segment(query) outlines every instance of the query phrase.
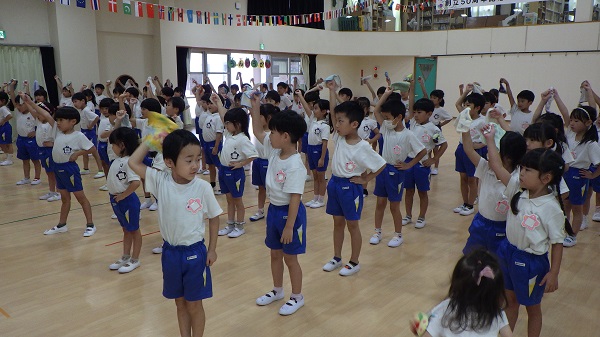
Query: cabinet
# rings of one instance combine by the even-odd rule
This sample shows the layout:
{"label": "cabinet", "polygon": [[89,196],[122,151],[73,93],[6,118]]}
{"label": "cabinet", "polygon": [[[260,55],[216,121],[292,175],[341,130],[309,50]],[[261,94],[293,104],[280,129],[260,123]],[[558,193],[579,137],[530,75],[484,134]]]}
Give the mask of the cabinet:
{"label": "cabinet", "polygon": [[467,12],[465,9],[453,10],[437,10],[433,7],[425,7],[424,9],[418,8],[416,12],[409,12],[406,17],[408,30],[421,31],[442,30],[457,29],[464,28],[465,22],[465,18],[460,15]]}
{"label": "cabinet", "polygon": [[547,0],[539,3],[538,14],[538,19],[540,24],[557,23],[564,22],[565,0]]}

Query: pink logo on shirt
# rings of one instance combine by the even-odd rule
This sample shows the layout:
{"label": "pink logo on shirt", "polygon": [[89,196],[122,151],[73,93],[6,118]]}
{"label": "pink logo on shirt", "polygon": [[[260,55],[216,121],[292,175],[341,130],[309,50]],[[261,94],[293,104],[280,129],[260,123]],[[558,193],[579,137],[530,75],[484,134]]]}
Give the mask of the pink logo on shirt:
{"label": "pink logo on shirt", "polygon": [[522,129],[524,130],[528,128],[529,124],[530,123],[524,122],[522,125]]}
{"label": "pink logo on shirt", "polygon": [[357,165],[352,161],[350,161],[346,163],[345,166],[346,171],[351,172],[352,172],[356,169]]}
{"label": "pink logo on shirt", "polygon": [[395,145],[393,149],[393,153],[397,155],[400,155],[402,150],[402,147],[398,145]]}
{"label": "pink logo on shirt", "polygon": [[495,210],[498,213],[502,214],[506,214],[510,208],[508,201],[505,199],[503,200],[498,202],[496,207]]}
{"label": "pink logo on shirt", "polygon": [[577,155],[575,151],[571,151],[571,153],[574,159],[578,158],[577,157]]}
{"label": "pink logo on shirt", "polygon": [[186,210],[194,214],[194,215],[201,211],[203,208],[203,206],[201,200],[198,198],[190,198],[187,203]]}
{"label": "pink logo on shirt", "polygon": [[531,231],[533,231],[533,230],[541,225],[540,221],[538,219],[537,215],[533,214],[528,214],[524,216],[524,217],[521,224],[522,226],[523,227]]}
{"label": "pink logo on shirt", "polygon": [[275,180],[278,183],[284,183],[286,179],[286,174],[283,170],[279,170],[276,175]]}
{"label": "pink logo on shirt", "polygon": [[430,141],[431,140],[431,136],[429,134],[425,133],[426,134],[423,134],[421,138],[422,138],[422,141],[426,143]]}

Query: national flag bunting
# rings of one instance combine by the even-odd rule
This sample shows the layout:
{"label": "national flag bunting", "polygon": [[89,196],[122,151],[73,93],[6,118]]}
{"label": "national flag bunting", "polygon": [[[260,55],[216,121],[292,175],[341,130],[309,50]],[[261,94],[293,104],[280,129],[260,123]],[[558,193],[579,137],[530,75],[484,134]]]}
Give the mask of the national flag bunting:
{"label": "national flag bunting", "polygon": [[86,8],[86,1],[84,0],[76,0],[76,6],[80,8]]}
{"label": "national flag bunting", "polygon": [[136,1],[135,4],[135,10],[134,8],[135,16],[138,17],[143,17],[143,3],[140,1]]}
{"label": "national flag bunting", "polygon": [[153,18],[155,17],[154,10],[154,4],[150,3],[146,3],[146,7],[147,17],[149,18]]}
{"label": "national flag bunting", "polygon": [[183,22],[184,20],[184,12],[183,8],[177,8],[177,14],[178,20],[179,22]]}
{"label": "national flag bunting", "polygon": [[132,13],[130,0],[123,0],[123,10],[124,14],[129,15],[133,14]]}
{"label": "national flag bunting", "polygon": [[100,0],[90,0],[90,4],[92,9],[95,10],[100,10],[99,1]]}
{"label": "national flag bunting", "polygon": [[159,19],[161,20],[165,20],[165,6],[163,5],[158,5],[159,11]]}
{"label": "national flag bunting", "polygon": [[188,8],[187,13],[188,23],[193,23],[193,10],[189,9]]}
{"label": "national flag bunting", "polygon": [[110,0],[108,1],[109,7],[109,12],[117,13],[117,1],[115,0]]}

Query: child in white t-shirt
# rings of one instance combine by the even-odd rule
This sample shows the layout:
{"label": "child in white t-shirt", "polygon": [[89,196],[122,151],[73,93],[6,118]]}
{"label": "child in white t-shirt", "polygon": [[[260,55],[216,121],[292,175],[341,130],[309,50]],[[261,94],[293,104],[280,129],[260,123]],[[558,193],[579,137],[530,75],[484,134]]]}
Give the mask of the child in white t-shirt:
{"label": "child in white t-shirt", "polygon": [[506,79],[500,78],[500,83],[505,85],[506,89],[506,93],[508,97],[511,108],[509,112],[511,119],[510,124],[512,132],[513,131],[523,134],[524,130],[532,123],[533,116],[534,114],[529,109],[535,98],[535,94],[529,90],[522,90],[517,96],[517,100],[515,101],[510,85]]}
{"label": "child in white t-shirt", "polygon": [[[45,120],[36,119],[36,141],[39,151],[39,158],[42,166],[45,170],[47,175],[49,192],[39,197],[40,200],[45,200],[50,202],[60,200],[61,198],[60,194],[56,191],[56,178],[55,176],[52,158],[52,153],[54,142],[54,138],[52,128],[52,126]],[[52,114],[50,109],[45,103],[37,103],[37,105]]]}
{"label": "child in white t-shirt", "polygon": [[202,173],[204,175],[208,175],[209,173],[206,162],[206,153],[204,152],[204,148],[203,129],[206,118],[211,114],[208,111],[208,102],[204,100],[207,99],[210,101],[210,95],[204,97],[204,88],[200,85],[196,85],[193,91],[195,95],[197,104],[195,110],[195,119],[196,133],[200,141],[202,148],[202,164],[201,168],[198,173]]}
{"label": "child in white t-shirt", "polygon": [[[437,89],[430,93],[429,97],[434,104],[435,108],[431,117],[430,116],[430,121],[441,130],[443,126],[452,121],[452,117],[448,111],[444,109],[445,102],[444,99],[444,91]],[[438,174],[439,161],[440,157],[436,153],[439,149],[439,147],[435,147],[433,151],[436,158],[438,159],[432,168],[431,173],[433,176]]]}
{"label": "child in white t-shirt", "polygon": [[[217,232],[219,225],[219,216],[222,212],[209,184],[196,176],[200,161],[200,143],[194,134],[185,130],[176,130],[165,137],[162,146],[163,156],[169,171],[159,171],[146,166],[143,161],[150,148],[143,142],[129,159],[129,167],[144,180],[147,190],[159,198],[158,210],[160,231],[164,241],[162,253],[163,287],[163,296],[169,299],[174,299],[177,307],[179,330],[181,334],[187,336],[204,334],[205,316],[202,300],[212,297],[212,282],[210,266],[216,261]],[[209,218],[208,249],[205,245],[206,229],[205,217]]]}
{"label": "child in white t-shirt", "polygon": [[[82,93],[75,93],[72,97],[73,105],[80,113],[80,121],[81,131],[95,146],[97,142],[97,126],[99,118],[94,111],[94,109],[90,109],[87,105],[87,97]],[[94,179],[102,178],[105,176],[99,155],[97,152],[91,152],[97,164],[98,172],[94,175]],[[86,175],[90,173],[89,166],[89,156],[83,156],[83,168],[81,172],[82,175]],[[89,94],[93,96],[91,89]]]}
{"label": "child in white t-shirt", "polygon": [[58,76],[59,75],[55,75],[54,78],[57,84],[57,87],[62,90],[59,99],[59,107],[69,106],[73,107],[73,103],[71,98],[74,93],[74,90],[71,83],[72,82],[68,82],[66,86],[63,86],[63,84],[61,80]]}
{"label": "child in white t-shirt", "polygon": [[6,105],[7,105],[10,99],[8,95],[4,92],[0,92],[0,148],[6,155],[6,159],[0,162],[0,166],[7,166],[13,164],[12,157],[14,153],[12,143],[12,127],[9,121],[13,117],[10,111]]}
{"label": "child in white t-shirt", "polygon": [[293,111],[286,111],[274,114],[269,121],[270,132],[265,132],[261,126],[260,109],[260,95],[253,95],[251,108],[254,135],[264,146],[265,155],[269,158],[269,162],[266,177],[266,187],[270,202],[267,218],[267,226],[265,242],[266,246],[271,249],[271,268],[273,280],[273,289],[256,300],[257,305],[263,306],[284,298],[283,285],[283,261],[288,266],[292,288],[291,298],[279,310],[280,315],[291,315],[304,305],[304,297],[302,293],[302,270],[298,261],[298,255],[306,252],[306,229],[307,225],[306,210],[300,198],[304,192],[305,177],[305,169],[300,156],[296,150],[296,144],[306,130],[306,125],[302,117]]}

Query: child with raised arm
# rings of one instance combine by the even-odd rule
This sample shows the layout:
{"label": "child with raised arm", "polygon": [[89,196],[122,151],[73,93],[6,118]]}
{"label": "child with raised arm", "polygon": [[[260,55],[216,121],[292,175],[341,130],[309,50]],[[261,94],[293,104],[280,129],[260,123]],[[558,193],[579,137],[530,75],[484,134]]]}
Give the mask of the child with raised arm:
{"label": "child with raised arm", "polygon": [[38,120],[48,122],[52,127],[54,142],[52,153],[52,158],[56,180],[56,186],[61,196],[62,203],[58,225],[44,232],[45,235],[68,232],[67,221],[71,206],[71,192],[76,197],[82,208],[87,222],[83,237],[89,237],[94,235],[97,229],[93,223],[91,206],[83,190],[80,171],[76,161],[79,156],[86,155],[92,150],[96,150],[94,145],[80,132],[74,130],[74,126],[80,121],[80,115],[76,108],[70,107],[59,108],[56,112],[54,118],[45,110],[34,104],[30,97],[23,94],[19,96]]}
{"label": "child with raised arm", "polygon": [[[213,188],[215,195],[219,195],[223,193],[216,187],[216,171],[220,166],[219,154],[222,148],[224,126],[218,111],[218,107],[211,99],[211,94],[204,94],[202,100],[207,101],[207,107],[210,114],[205,120],[203,128],[204,148],[204,152],[206,155],[205,161],[208,166],[210,183]],[[222,105],[223,105],[224,99],[219,95]]]}
{"label": "child with raised arm", "polygon": [[505,78],[501,78],[500,83],[505,85],[507,94],[511,108],[509,112],[511,116],[510,127],[511,125],[511,130],[522,134],[527,127],[532,123],[534,117],[532,111],[529,109],[535,98],[535,94],[529,90],[522,90],[517,96],[517,100],[515,101],[509,82]]}
{"label": "child with raised arm", "polygon": [[14,152],[12,144],[12,127],[9,121],[12,117],[11,113],[7,106],[10,99],[7,93],[3,91],[0,91],[0,149],[6,154],[6,158],[4,161],[0,162],[0,166],[7,166],[13,164],[12,157]]}
{"label": "child with raised arm", "polygon": [[[323,270],[329,272],[336,270],[342,266],[342,260],[341,256],[345,230],[347,227],[351,237],[351,257],[347,264],[338,273],[343,276],[350,276],[360,271],[359,257],[362,245],[362,238],[359,225],[363,204],[363,190],[362,185],[376,177],[385,167],[386,161],[375,152],[369,144],[358,136],[358,128],[364,116],[364,112],[356,102],[349,101],[336,106],[337,95],[335,81],[328,81],[327,86],[330,92],[330,101],[335,107],[330,110],[335,128],[333,139],[335,146],[332,162],[332,175],[327,187],[328,198],[326,212],[333,216],[334,224],[333,236],[334,242],[334,257],[323,266]],[[372,171],[364,176],[361,175],[368,170]]]}
{"label": "child with raised arm", "polygon": [[[129,158],[129,167],[144,180],[147,190],[158,197],[161,201],[158,206],[160,232],[164,240],[161,260],[163,275],[163,296],[169,299],[175,299],[179,328],[181,336],[203,336],[205,324],[205,314],[202,300],[212,297],[212,281],[210,267],[216,260],[217,233],[219,225],[219,216],[222,212],[209,184],[196,176],[200,161],[200,143],[193,133],[185,130],[176,130],[165,137],[162,146],[163,157],[170,170],[160,171],[146,166],[143,161],[150,148],[143,142]],[[209,220],[208,240],[208,250],[205,245],[206,230],[205,215]]]}
{"label": "child with raised arm", "polygon": [[71,82],[68,82],[66,86],[63,86],[63,84],[59,76],[55,74],[54,78],[57,84],[57,86],[61,92],[59,99],[59,107],[69,106],[73,107],[73,103],[71,98],[74,93],[74,90],[72,86]]}
{"label": "child with raised arm", "polygon": [[[76,93],[72,96],[73,106],[80,112],[80,131],[95,145],[97,142],[97,136],[96,125],[98,124],[99,118],[87,105],[87,97],[82,93]],[[105,176],[99,155],[96,151],[92,153],[98,168],[98,172],[94,175],[94,179],[102,178]],[[83,160],[84,167],[81,171],[82,176],[90,173],[89,166],[89,157],[84,155]]]}
{"label": "child with raised arm", "polygon": [[273,280],[273,289],[256,300],[257,305],[264,306],[284,298],[283,281],[284,261],[288,268],[292,287],[290,300],[285,303],[279,310],[279,315],[291,315],[304,305],[305,300],[302,294],[302,272],[297,255],[305,253],[306,249],[306,210],[300,199],[304,191],[305,178],[305,169],[300,156],[296,150],[296,144],[305,132],[307,127],[302,117],[292,111],[286,111],[273,114],[269,122],[270,132],[265,132],[261,124],[259,95],[253,95],[252,100],[252,106],[251,110],[254,136],[264,145],[265,155],[269,158],[269,162],[266,176],[266,187],[270,200],[269,209],[267,215],[267,226],[265,242],[266,246],[271,249],[271,269]]}
{"label": "child with raised arm", "polygon": [[370,244],[378,245],[382,237],[382,225],[385,208],[389,199],[391,212],[395,231],[393,238],[388,242],[388,247],[398,247],[403,243],[402,230],[402,215],[400,209],[400,204],[404,187],[405,172],[418,164],[427,153],[426,149],[413,132],[404,127],[402,122],[406,112],[405,107],[399,98],[388,99],[392,93],[392,89],[387,89],[380,99],[375,107],[374,115],[381,128],[381,133],[386,139],[382,152],[382,156],[386,162],[386,167],[376,178],[374,194],[377,198],[375,214],[375,231],[370,240]]}

